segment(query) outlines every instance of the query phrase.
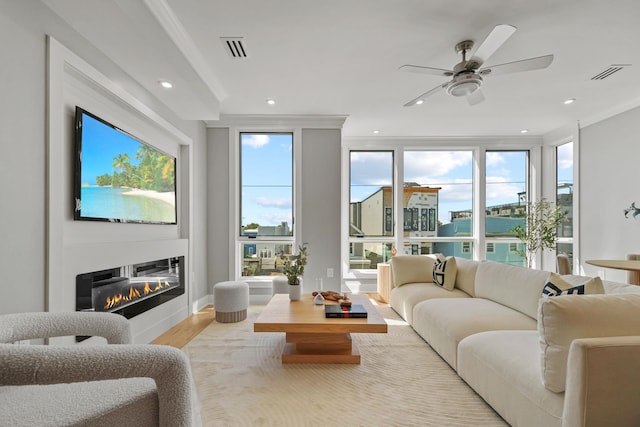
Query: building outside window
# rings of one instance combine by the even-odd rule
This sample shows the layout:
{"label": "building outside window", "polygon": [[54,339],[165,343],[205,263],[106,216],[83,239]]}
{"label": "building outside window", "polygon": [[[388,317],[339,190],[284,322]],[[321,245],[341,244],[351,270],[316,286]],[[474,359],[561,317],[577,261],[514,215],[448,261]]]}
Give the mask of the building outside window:
{"label": "building outside window", "polygon": [[[351,151],[349,162],[349,201],[349,269],[358,269],[375,270],[378,263],[387,262],[390,258],[394,240],[394,187],[393,174],[394,158],[393,151]],[[413,217],[408,226],[413,228]],[[418,213],[415,220],[418,221]]]}
{"label": "building outside window", "polygon": [[518,151],[504,150],[492,150],[486,152],[485,167],[485,238],[493,242],[493,252],[489,253],[487,248],[486,259],[509,264],[524,266],[526,261],[512,250],[511,243],[507,240],[515,238],[514,228],[518,225],[524,226],[527,207],[528,195],[529,154],[527,150]]}
{"label": "building outside window", "polygon": [[[524,266],[524,259],[514,250],[521,246],[512,229],[517,225],[523,225],[527,207],[530,159],[528,150],[493,150],[473,149],[444,150],[412,147],[386,151],[350,150],[349,174],[350,178],[349,235],[350,270],[376,268],[370,252],[384,255],[375,259],[380,263],[388,260],[387,253],[397,244],[398,253],[419,254],[441,253],[469,259],[476,257],[474,246],[477,242],[483,250],[479,253],[484,259]],[[485,234],[479,237],[474,230],[475,206],[485,207],[480,219],[484,223]],[[484,189],[481,204],[476,204],[476,174],[480,174]],[[401,171],[402,187],[392,185],[394,167]],[[484,156],[484,170],[477,171],[476,155]],[[402,163],[394,165],[394,151]],[[394,212],[394,206],[401,208],[401,212]]]}

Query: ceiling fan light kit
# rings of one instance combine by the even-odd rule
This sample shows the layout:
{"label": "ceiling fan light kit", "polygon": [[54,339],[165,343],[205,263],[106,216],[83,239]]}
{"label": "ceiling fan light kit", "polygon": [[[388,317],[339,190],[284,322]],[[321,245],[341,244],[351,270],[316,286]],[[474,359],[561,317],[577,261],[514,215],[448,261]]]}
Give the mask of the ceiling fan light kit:
{"label": "ceiling fan light kit", "polygon": [[462,61],[455,65],[452,70],[424,66],[406,65],[399,68],[404,71],[441,76],[451,77],[451,80],[428,91],[408,102],[403,106],[412,106],[422,104],[426,98],[444,89],[450,95],[456,97],[465,97],[470,105],[475,105],[485,100],[481,90],[483,83],[483,78],[495,73],[500,74],[513,73],[545,68],[549,66],[553,60],[553,55],[549,55],[496,65],[491,67],[480,68],[508,39],[516,31],[516,27],[509,25],[497,25],[479,46],[468,61],[467,55],[474,47],[474,42],[470,40],[465,40],[456,44],[454,48],[457,53],[462,55]]}
{"label": "ceiling fan light kit", "polygon": [[462,73],[455,76],[447,87],[447,93],[453,96],[457,97],[470,95],[477,90],[482,86],[482,77],[475,73],[469,72],[465,72],[467,73]]}

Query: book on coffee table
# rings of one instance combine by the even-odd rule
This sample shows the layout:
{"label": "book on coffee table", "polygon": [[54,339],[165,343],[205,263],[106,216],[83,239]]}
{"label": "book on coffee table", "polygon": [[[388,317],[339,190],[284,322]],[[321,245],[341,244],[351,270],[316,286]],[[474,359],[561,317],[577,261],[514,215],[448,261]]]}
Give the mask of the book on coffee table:
{"label": "book on coffee table", "polygon": [[332,304],[328,305],[325,305],[325,318],[367,318],[367,312],[363,305],[358,304],[354,304],[350,306],[344,306]]}

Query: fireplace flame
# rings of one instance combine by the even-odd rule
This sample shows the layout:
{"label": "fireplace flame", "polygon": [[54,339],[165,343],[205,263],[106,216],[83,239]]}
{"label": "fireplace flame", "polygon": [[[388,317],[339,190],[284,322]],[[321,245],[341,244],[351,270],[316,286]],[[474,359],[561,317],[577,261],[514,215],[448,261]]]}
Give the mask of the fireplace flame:
{"label": "fireplace flame", "polygon": [[153,293],[171,286],[169,282],[165,280],[164,285],[159,278],[157,284],[152,288],[148,281],[146,281],[141,291],[132,286],[128,289],[128,294],[125,290],[125,294],[121,293],[106,297],[105,301],[104,310],[109,310],[120,305]]}

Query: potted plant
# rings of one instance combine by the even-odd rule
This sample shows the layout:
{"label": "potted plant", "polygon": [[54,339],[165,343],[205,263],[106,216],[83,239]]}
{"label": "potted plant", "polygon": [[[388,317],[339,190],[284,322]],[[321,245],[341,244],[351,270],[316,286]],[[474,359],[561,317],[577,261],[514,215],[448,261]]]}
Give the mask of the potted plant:
{"label": "potted plant", "polygon": [[525,226],[518,225],[512,230],[524,245],[524,250],[518,248],[516,251],[519,255],[525,258],[527,268],[531,268],[533,264],[533,260],[538,250],[552,249],[556,247],[558,226],[567,220],[567,212],[562,206],[558,206],[544,199],[534,202],[527,203],[527,212],[525,218]]}
{"label": "potted plant", "polygon": [[306,244],[306,242],[298,247],[298,253],[289,257],[281,256],[283,259],[283,272],[287,277],[290,288],[290,300],[299,300],[302,293],[302,278],[307,261],[308,255],[308,250]]}

